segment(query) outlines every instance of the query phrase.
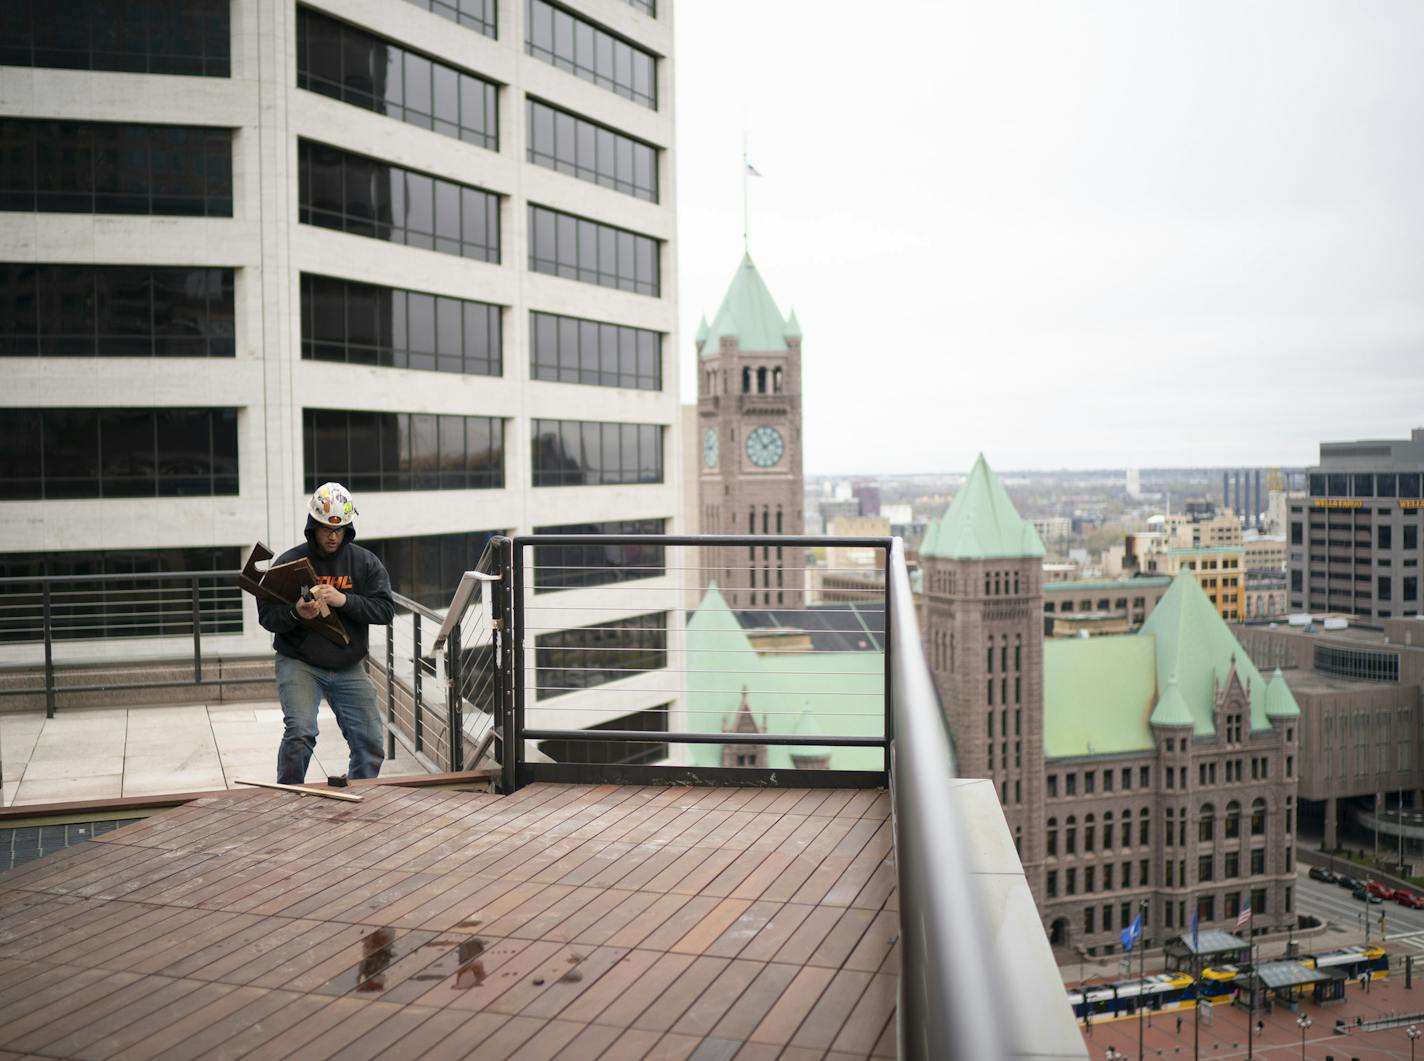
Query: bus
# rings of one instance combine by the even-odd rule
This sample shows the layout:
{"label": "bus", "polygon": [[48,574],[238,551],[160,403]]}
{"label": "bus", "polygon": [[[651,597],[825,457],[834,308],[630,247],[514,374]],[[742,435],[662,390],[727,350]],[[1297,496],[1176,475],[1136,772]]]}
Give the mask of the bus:
{"label": "bus", "polygon": [[1367,974],[1371,980],[1385,978],[1389,975],[1389,959],[1384,947],[1376,945],[1361,946],[1357,945],[1305,956],[1301,959],[1304,964],[1320,970],[1335,969],[1343,970],[1349,979],[1357,979]]}
{"label": "bus", "polygon": [[1111,983],[1086,986],[1068,993],[1070,1003],[1078,1020],[1111,1021],[1135,1015],[1141,1006],[1152,1013],[1189,1008],[1195,1004],[1192,978],[1184,973],[1154,975]]}

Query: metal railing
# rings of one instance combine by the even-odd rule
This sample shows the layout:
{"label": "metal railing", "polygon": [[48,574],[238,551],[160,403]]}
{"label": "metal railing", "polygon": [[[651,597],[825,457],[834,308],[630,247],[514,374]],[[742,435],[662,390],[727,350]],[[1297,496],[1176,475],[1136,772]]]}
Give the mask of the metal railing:
{"label": "metal railing", "polygon": [[[0,688],[0,696],[44,695],[47,718],[55,717],[57,695],[140,689],[172,688],[212,684],[256,684],[273,681],[271,675],[226,674],[205,668],[203,635],[242,633],[242,600],[234,571],[164,572],[145,573],[0,578],[0,644],[37,644],[43,649],[39,684]],[[59,682],[54,647],[61,642],[180,637],[190,639],[191,651],[168,664],[191,669],[191,678]],[[151,661],[155,670],[165,661]]]}

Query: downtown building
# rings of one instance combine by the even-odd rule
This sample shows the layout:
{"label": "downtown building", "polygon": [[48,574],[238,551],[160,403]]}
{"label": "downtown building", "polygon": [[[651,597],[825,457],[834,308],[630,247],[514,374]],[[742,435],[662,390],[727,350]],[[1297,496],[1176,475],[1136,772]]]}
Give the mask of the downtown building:
{"label": "downtown building", "polygon": [[1067,596],[1143,616],[1135,632],[1088,637],[1045,638],[1044,547],[1032,524],[1020,518],[1001,483],[981,456],[943,518],[931,525],[919,551],[924,574],[922,625],[925,650],[954,738],[959,776],[992,778],[1051,943],[1100,955],[1120,949],[1119,935],[1146,902],[1144,936],[1156,944],[1189,930],[1194,912],[1203,927],[1231,929],[1240,910],[1250,904],[1257,932],[1293,924],[1299,709],[1279,672],[1268,679],[1255,667],[1190,569],[1170,580],[1125,580]]}
{"label": "downtown building", "polygon": [[1320,444],[1320,461],[1306,470],[1307,495],[1289,501],[1289,599],[1292,612],[1351,614],[1366,622],[1421,615],[1421,532],[1424,528],[1424,428],[1415,428],[1408,440],[1375,440]]}
{"label": "downtown building", "polygon": [[[676,312],[672,5],[666,0],[151,0],[64,5],[15,0],[0,15],[0,340],[7,384],[0,395],[0,577],[236,568],[244,548],[260,538],[279,551],[300,539],[308,493],[323,480],[344,481],[358,500],[360,541],[384,558],[397,591],[439,608],[492,533],[681,530]],[[234,592],[213,650],[251,652],[267,646],[251,603]],[[93,654],[129,655],[137,646],[95,641]]]}

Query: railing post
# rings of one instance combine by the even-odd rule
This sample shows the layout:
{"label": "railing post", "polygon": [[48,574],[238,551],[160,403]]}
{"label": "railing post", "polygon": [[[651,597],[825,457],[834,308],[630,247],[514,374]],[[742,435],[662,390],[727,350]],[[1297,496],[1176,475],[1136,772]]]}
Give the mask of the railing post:
{"label": "railing post", "polygon": [[55,717],[56,705],[55,679],[52,646],[53,632],[51,586],[49,579],[45,578],[43,582],[43,610],[42,614],[44,653],[46,710],[46,717],[51,719]]}
{"label": "railing post", "polygon": [[891,565],[892,545],[887,543],[884,550],[884,573],[885,595],[882,666],[884,670],[883,679],[884,720],[883,724],[884,746],[884,768],[888,784],[892,763],[892,750],[894,735],[894,717],[893,646],[892,633],[894,593]]}
{"label": "railing post", "polygon": [[396,756],[396,743],[395,730],[396,726],[395,707],[395,678],[394,674],[395,646],[394,615],[391,622],[387,627],[386,676],[387,732],[387,760],[394,760]]}
{"label": "railing post", "polygon": [[462,654],[460,640],[460,626],[458,622],[450,632],[446,650],[447,710],[447,728],[449,732],[449,768],[451,772],[463,771],[463,721],[461,680]]}
{"label": "railing post", "polygon": [[198,578],[195,574],[191,579],[191,615],[193,639],[194,661],[194,684],[202,684],[202,658]]}
{"label": "railing post", "polygon": [[514,749],[515,743],[511,676],[513,668],[512,627],[510,608],[513,546],[511,540],[505,540],[502,546],[501,580],[492,584],[491,615],[495,639],[495,708],[498,720],[499,744],[499,760],[501,768],[500,789],[507,795],[517,789],[517,772]]}
{"label": "railing post", "polygon": [[422,684],[420,649],[421,639],[421,616],[419,612],[413,612],[413,648],[412,653],[413,669],[414,739],[416,752],[423,752]]}
{"label": "railing post", "polygon": [[510,554],[510,586],[509,619],[513,659],[508,679],[512,706],[512,754],[515,788],[520,784],[524,751],[525,706],[523,603],[524,584],[523,575],[523,548],[518,539],[511,539]]}

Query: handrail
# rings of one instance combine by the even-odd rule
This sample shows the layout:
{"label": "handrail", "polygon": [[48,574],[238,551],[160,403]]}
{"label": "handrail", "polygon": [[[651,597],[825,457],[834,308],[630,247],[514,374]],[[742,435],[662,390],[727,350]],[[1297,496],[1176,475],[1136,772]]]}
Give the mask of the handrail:
{"label": "handrail", "polygon": [[954,1058],[1004,1058],[1012,1056],[1005,1020],[999,1018],[1003,998],[983,957],[991,952],[977,892],[963,862],[962,853],[970,849],[954,808],[955,761],[952,741],[934,682],[922,650],[901,538],[893,538],[887,570],[887,616],[890,621],[890,681],[894,726],[891,777],[902,950],[897,1017],[900,1057],[913,1059]]}
{"label": "handrail", "polygon": [[505,538],[497,535],[491,537],[486,543],[480,557],[472,570],[464,572],[448,607],[443,621],[432,644],[432,654],[439,654],[452,633],[460,624],[473,599],[475,586],[502,581],[503,575],[494,572]]}

